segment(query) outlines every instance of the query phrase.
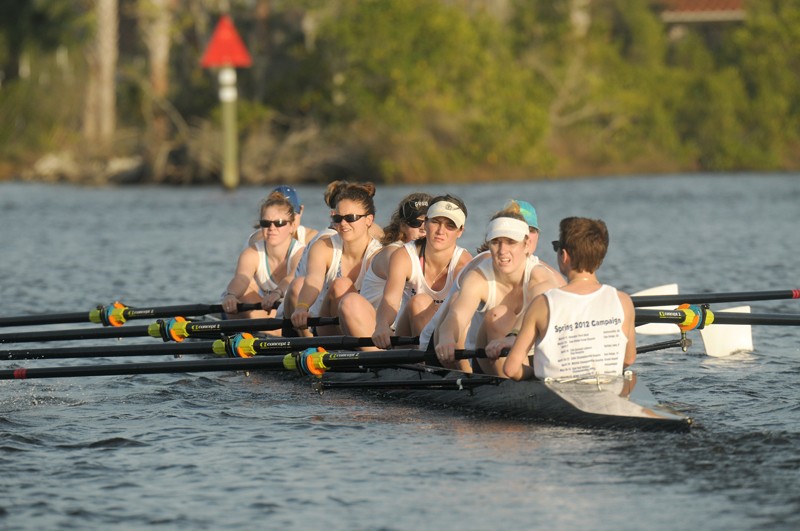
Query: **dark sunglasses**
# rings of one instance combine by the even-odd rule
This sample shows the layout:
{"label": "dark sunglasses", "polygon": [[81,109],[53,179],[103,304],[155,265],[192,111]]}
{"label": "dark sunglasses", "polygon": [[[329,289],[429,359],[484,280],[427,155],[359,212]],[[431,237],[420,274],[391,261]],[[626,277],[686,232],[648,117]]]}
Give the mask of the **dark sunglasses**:
{"label": "dark sunglasses", "polygon": [[408,227],[413,228],[417,228],[421,227],[424,223],[424,220],[421,220],[417,218],[413,218],[411,219],[404,219],[403,221]]}
{"label": "dark sunglasses", "polygon": [[341,215],[335,214],[330,216],[333,223],[339,224],[343,221],[346,221],[351,224],[369,215],[370,214],[355,214]]}
{"label": "dark sunglasses", "polygon": [[564,248],[559,240],[555,240],[551,242],[554,252],[558,253],[559,252]]}
{"label": "dark sunglasses", "polygon": [[276,220],[272,220],[262,219],[259,222],[260,227],[265,228],[269,228],[273,225],[278,228],[283,227],[291,222],[287,220],[280,219]]}

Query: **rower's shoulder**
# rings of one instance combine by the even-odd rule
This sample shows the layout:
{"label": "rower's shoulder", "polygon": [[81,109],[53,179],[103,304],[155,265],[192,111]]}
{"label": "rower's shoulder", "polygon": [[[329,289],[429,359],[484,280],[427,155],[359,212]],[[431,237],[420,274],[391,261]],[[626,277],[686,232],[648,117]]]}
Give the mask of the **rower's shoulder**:
{"label": "rower's shoulder", "polygon": [[465,249],[463,249],[459,257],[458,264],[458,268],[462,268],[467,265],[471,261],[473,257],[469,251]]}
{"label": "rower's shoulder", "polygon": [[531,270],[530,278],[533,283],[551,283],[555,287],[560,287],[566,285],[566,280],[556,269],[545,262],[540,260],[538,261]]}
{"label": "rower's shoulder", "polygon": [[305,245],[311,244],[313,239],[316,237],[319,232],[318,230],[309,227],[305,227],[305,241],[300,243],[302,243]]}

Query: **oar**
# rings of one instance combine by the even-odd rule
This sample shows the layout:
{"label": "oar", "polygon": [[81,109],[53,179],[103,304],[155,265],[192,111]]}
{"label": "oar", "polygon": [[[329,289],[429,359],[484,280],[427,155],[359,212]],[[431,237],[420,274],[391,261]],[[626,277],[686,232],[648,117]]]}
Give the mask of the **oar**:
{"label": "oar", "polygon": [[[257,355],[281,353],[310,348],[322,347],[326,349],[352,349],[374,345],[371,338],[363,338],[347,336],[334,336],[283,338],[249,338],[244,335],[234,336],[222,340],[173,344],[165,344],[83,347],[9,350],[0,350],[0,360],[51,359],[107,357],[160,356],[176,356],[202,354],[233,357],[250,357]],[[415,345],[419,343],[419,337],[391,337],[392,344],[396,346]]]}
{"label": "oar", "polygon": [[759,291],[697,294],[669,295],[645,295],[639,296],[635,295],[631,296],[635,307],[688,304],[742,302],[790,299],[800,299],[800,289],[791,289],[787,290]]}
{"label": "oar", "polygon": [[[800,315],[794,314],[751,314],[728,312],[723,311],[715,313],[707,311],[708,318],[700,320],[707,326],[711,324],[767,325],[782,326],[800,326]],[[680,325],[698,315],[694,310],[647,310],[637,309],[635,321],[637,325],[654,322],[666,322]]]}
{"label": "oar", "polygon": [[[316,348],[308,348],[303,351],[282,355],[267,355],[250,357],[184,361],[110,364],[63,367],[41,367],[8,369],[0,370],[0,380],[125,375],[192,372],[271,370],[284,370],[295,371],[304,375],[321,375],[329,369],[350,369],[364,367],[390,367],[396,365],[418,363],[438,363],[435,352],[412,349],[404,349],[381,351],[353,351],[329,352]],[[481,358],[486,356],[483,349],[475,350],[456,350],[455,359]]]}
{"label": "oar", "polygon": [[[266,319],[247,319],[220,321],[186,321],[179,317],[165,320],[161,320],[146,326],[115,328],[91,328],[10,333],[0,334],[0,343],[13,343],[47,341],[114,338],[151,336],[168,341],[182,341],[187,337],[207,338],[235,332],[250,332],[279,329],[285,325],[291,325],[291,321],[287,319],[270,318]],[[339,322],[337,317],[308,318],[309,326],[335,325]]]}
{"label": "oar", "polygon": [[[80,312],[0,317],[0,327],[29,326],[64,323],[77,323],[90,322],[102,324],[109,326],[120,326],[130,319],[146,319],[167,318],[177,316],[194,316],[215,313],[220,313],[224,311],[220,304],[200,304],[180,305],[145,308],[131,308],[117,302],[108,306],[100,306],[88,312]],[[239,303],[236,311],[241,312],[261,309],[261,303]]]}
{"label": "oar", "polygon": [[[661,296],[670,295],[677,295],[679,290],[678,284],[674,283],[653,287],[631,294],[631,298],[635,300],[644,296],[652,296],[657,295]],[[637,336],[642,335],[669,335],[674,333],[674,327],[669,323],[650,323],[637,327],[636,332]],[[657,306],[653,309],[672,309],[678,304],[672,304],[665,306]]]}
{"label": "oar", "polygon": [[[227,371],[284,370],[296,371],[302,374],[320,374],[331,367],[344,368],[352,368],[371,365],[382,366],[429,361],[433,362],[436,358],[434,353],[416,350],[364,351],[338,352],[312,352],[311,348],[303,352],[284,355],[271,355],[246,358],[233,358],[163,362],[129,363],[59,367],[45,367],[6,369],[0,370],[0,380],[80,377],[170,373]],[[457,351],[456,358],[463,359],[484,355],[481,351]]]}

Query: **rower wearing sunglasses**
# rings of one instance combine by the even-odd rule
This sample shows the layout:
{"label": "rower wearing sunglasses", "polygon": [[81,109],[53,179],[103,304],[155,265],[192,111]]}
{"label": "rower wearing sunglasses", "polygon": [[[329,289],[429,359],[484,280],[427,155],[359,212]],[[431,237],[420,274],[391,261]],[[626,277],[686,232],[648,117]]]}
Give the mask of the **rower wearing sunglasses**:
{"label": "rower wearing sunglasses", "polygon": [[[273,189],[271,193],[278,192],[285,196],[287,200],[291,203],[294,211],[295,219],[294,231],[292,235],[294,239],[305,245],[309,245],[319,231],[312,228],[302,225],[302,216],[304,211],[304,207],[295,188],[285,185],[280,185]],[[257,230],[249,236],[247,245],[255,245],[255,243],[263,238],[261,230]]]}
{"label": "rower wearing sunglasses", "polygon": [[[339,305],[339,316],[340,326],[345,334],[358,337],[370,336],[376,328],[376,311],[383,296],[391,256],[406,243],[425,237],[425,216],[432,196],[426,193],[413,193],[403,198],[394,212],[388,225],[383,228],[384,235],[380,241],[384,246],[371,260],[363,281],[360,293],[351,292],[344,296]],[[410,327],[407,321],[393,327],[397,335],[406,336],[410,334]],[[375,347],[363,347],[364,350],[373,350]]]}
{"label": "rower wearing sunglasses", "polygon": [[[306,275],[291,317],[293,328],[306,331],[308,316],[328,317],[337,315],[339,302],[344,295],[360,289],[370,257],[381,248],[380,242],[372,237],[369,230],[374,222],[375,208],[373,198],[376,189],[372,183],[347,184],[337,194],[334,212],[331,217],[336,233],[329,238],[317,240],[309,250]],[[316,329],[319,335],[334,335],[342,332],[337,325]]]}
{"label": "rower wearing sunglasses", "polygon": [[432,317],[449,292],[455,278],[461,270],[471,259],[470,253],[457,245],[457,240],[462,236],[467,216],[466,207],[461,199],[451,195],[442,195],[431,200],[426,216],[425,226],[426,238],[406,243],[403,248],[404,252],[393,253],[390,261],[386,287],[377,311],[376,327],[372,335],[373,343],[380,348],[391,348],[392,326],[408,318],[412,336],[418,335]]}
{"label": "rower wearing sunglasses", "polygon": [[[280,192],[274,190],[260,206],[260,216],[257,226],[262,236],[254,244],[245,248],[240,254],[235,272],[227,287],[221,303],[224,311],[231,317],[238,318],[242,317],[263,318],[276,316],[273,308],[284,296],[294,276],[304,245],[292,237],[296,222],[296,214],[292,203]],[[237,303],[261,303],[263,310],[250,312],[245,315],[236,314]]]}

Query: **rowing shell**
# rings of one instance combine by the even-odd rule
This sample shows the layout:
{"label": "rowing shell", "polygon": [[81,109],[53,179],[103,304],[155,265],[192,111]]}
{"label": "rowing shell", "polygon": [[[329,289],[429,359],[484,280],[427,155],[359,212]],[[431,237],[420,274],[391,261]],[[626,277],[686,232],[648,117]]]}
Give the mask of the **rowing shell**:
{"label": "rowing shell", "polygon": [[502,378],[417,366],[404,366],[400,368],[386,368],[364,372],[328,372],[314,385],[317,390],[344,388],[355,389],[362,388],[383,397],[428,407],[435,406],[495,416],[590,427],[685,431],[693,425],[693,419],[666,406],[660,404],[634,373],[628,371],[625,376],[592,378],[572,381],[530,380],[518,382]]}

